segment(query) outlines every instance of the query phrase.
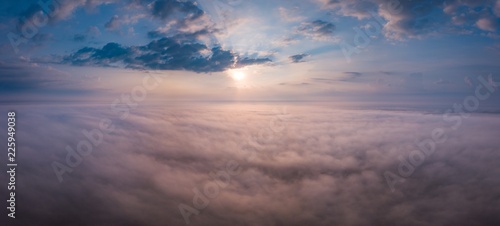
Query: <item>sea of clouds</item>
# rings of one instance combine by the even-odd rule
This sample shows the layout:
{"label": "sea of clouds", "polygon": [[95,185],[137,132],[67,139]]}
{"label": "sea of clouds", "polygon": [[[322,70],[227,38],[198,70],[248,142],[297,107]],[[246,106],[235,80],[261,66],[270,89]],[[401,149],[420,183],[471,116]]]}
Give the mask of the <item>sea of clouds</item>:
{"label": "sea of clouds", "polygon": [[[456,129],[451,128],[455,123],[443,120],[443,115],[412,111],[339,110],[332,106],[285,104],[250,104],[218,104],[152,105],[136,107],[125,119],[121,119],[105,105],[21,105],[8,107],[17,112],[17,161],[16,218],[13,225],[185,225],[188,220],[190,225],[353,225],[500,225],[500,141],[499,136],[500,116],[493,114],[472,114]],[[82,132],[101,128],[99,124],[102,119],[110,119],[114,130],[103,134],[102,141],[94,145],[90,154],[81,157],[81,162],[63,174],[61,183],[53,169],[54,161],[66,165],[67,145],[76,150],[79,142],[88,139]],[[408,159],[411,152],[418,149],[418,142],[432,137],[432,130],[442,128],[447,138],[445,142],[437,144],[434,152],[422,161],[409,176],[402,178],[399,172],[402,159]],[[390,172],[399,177],[393,184],[392,190],[384,172]],[[6,186],[0,186],[2,197],[8,197]],[[1,173],[0,181],[8,181],[8,174]],[[2,210],[2,221],[6,221],[7,209]],[[7,139],[3,132],[0,136],[2,145]]]}

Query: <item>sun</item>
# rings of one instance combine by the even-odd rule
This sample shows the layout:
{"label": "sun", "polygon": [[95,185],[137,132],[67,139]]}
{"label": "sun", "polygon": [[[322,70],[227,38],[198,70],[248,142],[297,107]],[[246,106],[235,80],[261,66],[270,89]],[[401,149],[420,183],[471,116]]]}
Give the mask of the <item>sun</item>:
{"label": "sun", "polygon": [[246,76],[245,72],[241,70],[235,69],[236,70],[231,70],[229,73],[230,77],[236,81],[241,81],[245,79],[246,77]]}

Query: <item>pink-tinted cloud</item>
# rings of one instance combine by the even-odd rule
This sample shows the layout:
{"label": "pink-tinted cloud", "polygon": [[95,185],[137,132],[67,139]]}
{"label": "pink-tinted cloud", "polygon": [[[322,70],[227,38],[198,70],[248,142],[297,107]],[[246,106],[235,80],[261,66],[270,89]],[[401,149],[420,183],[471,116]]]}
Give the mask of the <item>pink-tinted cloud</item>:
{"label": "pink-tinted cloud", "polygon": [[[448,139],[405,183],[397,185],[397,191],[391,194],[382,173],[398,166],[398,157],[407,155],[415,147],[413,142],[426,138],[434,128],[451,126],[439,115],[408,112],[335,110],[335,106],[291,105],[278,133],[269,133],[271,120],[276,117],[275,105],[200,105],[147,106],[135,109],[127,119],[122,121],[105,106],[10,106],[18,112],[19,161],[24,166],[18,176],[19,181],[18,210],[23,215],[15,221],[25,225],[166,225],[186,225],[177,206],[182,203],[192,206],[193,188],[203,189],[203,185],[213,180],[208,173],[220,170],[230,160],[238,161],[242,169],[209,205],[197,215],[191,215],[191,225],[470,225],[495,225],[500,221],[498,199],[499,173],[497,165],[499,160],[497,132],[499,124],[498,115],[476,114],[464,120],[460,129],[447,131]],[[103,138],[103,143],[94,149],[73,172],[64,175],[64,181],[59,184],[51,166],[52,161],[65,162],[66,145],[74,146],[84,137],[80,130],[97,128],[101,118],[110,118],[117,130]],[[257,142],[260,148],[255,148],[255,158],[248,160],[248,152],[240,147],[250,140]],[[5,181],[6,175],[1,173],[0,180]]]}

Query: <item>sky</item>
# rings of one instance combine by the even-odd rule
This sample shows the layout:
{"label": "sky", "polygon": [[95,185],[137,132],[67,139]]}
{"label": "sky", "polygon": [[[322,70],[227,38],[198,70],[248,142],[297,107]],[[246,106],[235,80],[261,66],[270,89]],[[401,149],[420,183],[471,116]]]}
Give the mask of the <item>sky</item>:
{"label": "sky", "polygon": [[[0,118],[0,147],[12,146],[11,134],[16,143],[16,219],[7,216],[11,210],[0,206],[0,225],[125,225],[201,225],[289,226],[298,225],[380,226],[395,225],[422,226],[500,226],[499,132],[500,94],[500,0],[169,0],[4,0],[0,6]],[[4,184],[13,177],[0,172],[0,197],[10,197],[12,191]],[[15,114],[15,133],[8,133],[4,117]],[[0,168],[8,172],[7,158],[0,158]]]}
{"label": "sky", "polygon": [[446,104],[462,99],[474,91],[478,76],[483,76],[494,84],[499,78],[500,32],[500,1],[488,0],[476,1],[470,0],[452,1],[362,0],[345,1],[321,0],[293,1],[260,0],[250,1],[233,0],[195,1],[165,0],[161,1],[131,0],[118,1],[106,0],[48,1],[5,1],[0,7],[2,23],[1,55],[0,64],[2,101],[45,102],[67,101],[106,102],[140,84],[139,79],[150,73],[156,73],[166,80],[158,87],[148,92],[148,101],[322,101],[342,103],[366,103],[375,102],[402,105],[409,102],[419,105],[435,102]]}

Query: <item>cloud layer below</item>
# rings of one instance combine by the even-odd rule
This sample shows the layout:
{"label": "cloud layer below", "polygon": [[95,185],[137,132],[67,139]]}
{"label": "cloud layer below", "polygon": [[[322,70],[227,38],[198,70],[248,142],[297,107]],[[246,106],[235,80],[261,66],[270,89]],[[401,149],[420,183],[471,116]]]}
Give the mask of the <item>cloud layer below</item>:
{"label": "cloud layer below", "polygon": [[[169,106],[165,107],[151,106],[137,108],[123,121],[106,106],[17,106],[19,155],[18,160],[22,167],[18,174],[18,206],[19,218],[15,222],[22,225],[186,225],[178,207],[182,203],[193,206],[194,187],[203,192],[203,187],[213,180],[208,174],[224,168],[229,161],[236,161],[242,169],[199,214],[191,216],[191,225],[495,225],[500,224],[498,163],[500,159],[498,133],[499,115],[477,114],[465,119],[459,129],[455,130],[438,115],[415,112],[361,111],[337,110],[333,108],[309,106],[290,106],[285,110],[279,105],[243,105]],[[415,141],[430,138],[433,128],[445,128],[448,141],[438,145],[435,152],[403,183],[397,183],[395,192],[391,192],[383,176],[384,171],[398,172],[399,156],[405,157],[416,148]],[[64,181],[60,184],[51,167],[53,161],[65,162],[67,144],[76,149],[78,141],[86,139],[81,131],[99,128],[99,120],[110,118],[117,130],[104,136],[103,142],[70,173],[64,175]],[[249,149],[248,142],[260,148]],[[0,174],[0,180],[6,181],[6,174]],[[255,156],[251,159],[249,150],[254,150]],[[7,188],[1,187],[2,196]]]}

